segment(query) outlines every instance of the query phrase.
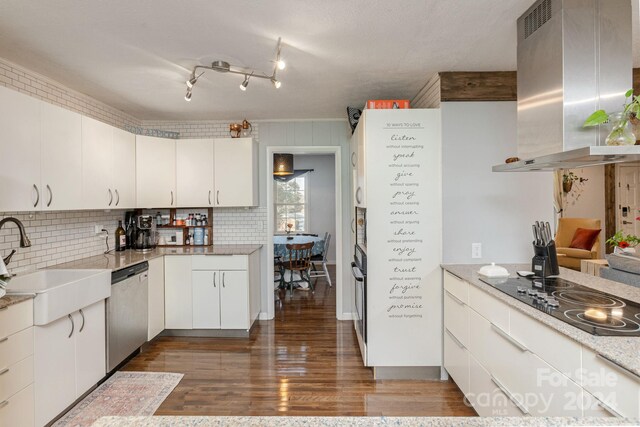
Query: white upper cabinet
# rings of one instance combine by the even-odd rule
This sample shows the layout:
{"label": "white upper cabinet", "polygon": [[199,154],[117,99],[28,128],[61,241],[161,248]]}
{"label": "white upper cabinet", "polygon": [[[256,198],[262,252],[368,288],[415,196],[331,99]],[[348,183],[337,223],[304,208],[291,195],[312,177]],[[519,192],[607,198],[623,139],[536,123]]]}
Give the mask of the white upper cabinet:
{"label": "white upper cabinet", "polygon": [[259,205],[258,180],[258,145],[250,138],[226,138],[214,140],[214,151],[215,195],[214,206],[227,207],[242,207],[255,206]]}
{"label": "white upper cabinet", "polygon": [[201,207],[214,205],[214,139],[188,139],[176,141],[176,162],[177,184],[177,203],[179,207]]}
{"label": "white upper cabinet", "polygon": [[10,89],[0,86],[0,157],[3,163],[0,173],[0,211],[27,211],[40,209],[42,198],[40,162],[40,101]]}
{"label": "white upper cabinet", "polygon": [[137,135],[136,140],[136,187],[137,207],[146,208],[175,207],[177,203],[176,186],[176,140]]}
{"label": "white upper cabinet", "polygon": [[113,151],[113,128],[107,124],[91,118],[82,116],[82,181],[83,187],[82,191],[83,207],[89,209],[106,209],[115,206],[115,195],[112,187]]}
{"label": "white upper cabinet", "polygon": [[40,192],[41,209],[48,210],[73,210],[82,208],[82,132],[81,115],[65,109],[41,101],[41,156],[42,188]]}
{"label": "white upper cabinet", "polygon": [[113,190],[115,199],[112,207],[123,209],[128,209],[136,207],[136,139],[134,134],[125,131],[117,128],[113,128],[113,146],[112,181]]}

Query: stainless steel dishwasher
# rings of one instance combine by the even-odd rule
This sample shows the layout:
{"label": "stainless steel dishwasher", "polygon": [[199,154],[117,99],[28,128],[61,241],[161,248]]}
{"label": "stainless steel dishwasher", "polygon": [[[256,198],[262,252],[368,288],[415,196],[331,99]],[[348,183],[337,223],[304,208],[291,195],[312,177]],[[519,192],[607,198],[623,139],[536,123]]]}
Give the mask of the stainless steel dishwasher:
{"label": "stainless steel dishwasher", "polygon": [[146,261],[123,269],[112,272],[112,280],[111,297],[107,299],[106,309],[107,329],[107,372],[111,372],[136,351],[147,341],[148,327],[148,263]]}

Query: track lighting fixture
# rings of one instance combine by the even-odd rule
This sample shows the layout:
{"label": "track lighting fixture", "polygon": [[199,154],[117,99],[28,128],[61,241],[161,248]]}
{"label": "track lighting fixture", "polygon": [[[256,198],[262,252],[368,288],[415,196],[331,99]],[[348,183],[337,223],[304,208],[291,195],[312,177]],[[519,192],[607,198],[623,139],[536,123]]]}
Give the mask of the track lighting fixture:
{"label": "track lighting fixture", "polygon": [[249,76],[245,75],[245,78],[243,82],[239,86],[242,91],[246,91],[247,87],[249,83]]}
{"label": "track lighting fixture", "polygon": [[217,71],[221,73],[228,73],[244,75],[244,79],[239,87],[242,91],[246,91],[250,78],[253,77],[270,80],[276,89],[281,88],[281,83],[277,78],[277,72],[286,69],[286,64],[281,58],[281,38],[278,38],[276,49],[276,56],[274,62],[273,72],[269,75],[265,73],[254,70],[232,65],[225,61],[213,61],[210,66],[198,65],[194,67],[188,80],[186,80],[187,92],[185,98],[186,102],[191,100],[192,90],[197,81],[204,74],[204,70],[198,75],[195,74],[198,69],[211,70]]}

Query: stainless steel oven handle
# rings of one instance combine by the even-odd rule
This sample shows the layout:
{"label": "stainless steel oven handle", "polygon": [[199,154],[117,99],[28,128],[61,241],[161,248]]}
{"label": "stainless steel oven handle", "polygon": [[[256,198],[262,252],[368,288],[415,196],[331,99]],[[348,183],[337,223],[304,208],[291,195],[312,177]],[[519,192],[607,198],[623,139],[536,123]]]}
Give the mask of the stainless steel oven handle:
{"label": "stainless steel oven handle", "polygon": [[361,282],[365,281],[364,280],[364,277],[361,272],[356,265],[355,262],[352,262],[351,265],[352,269],[352,273],[356,281]]}

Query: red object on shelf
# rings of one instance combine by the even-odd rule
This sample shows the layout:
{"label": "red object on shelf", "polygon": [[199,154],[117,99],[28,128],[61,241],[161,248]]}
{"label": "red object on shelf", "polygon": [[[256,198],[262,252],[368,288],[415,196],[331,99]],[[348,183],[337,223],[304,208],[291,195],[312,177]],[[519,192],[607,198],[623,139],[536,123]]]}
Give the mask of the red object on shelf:
{"label": "red object on shelf", "polygon": [[365,105],[365,109],[410,109],[410,100],[368,100]]}

